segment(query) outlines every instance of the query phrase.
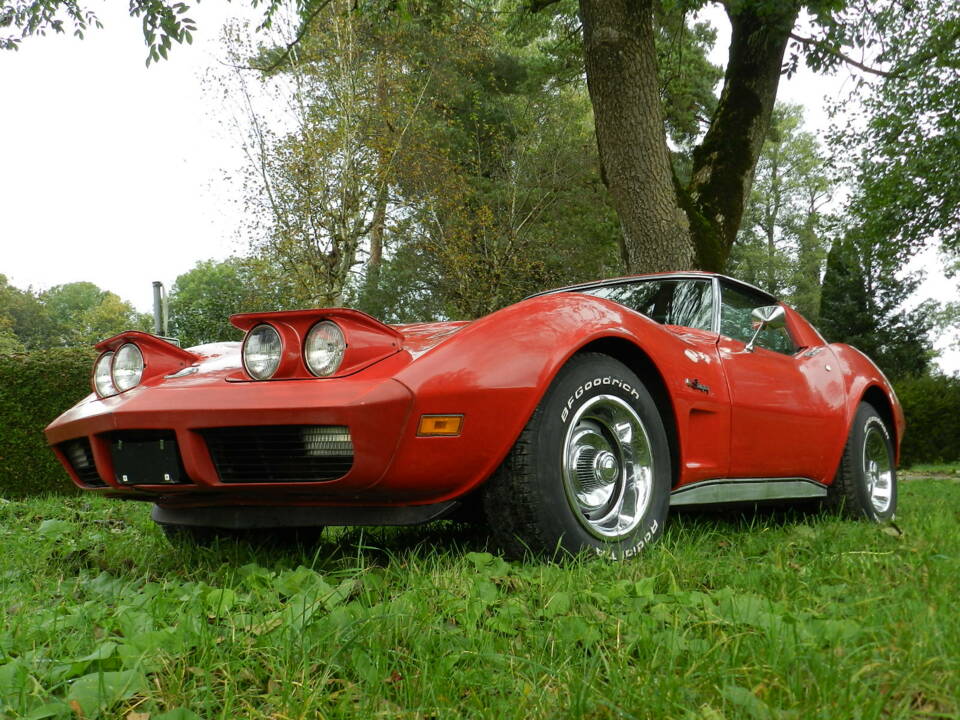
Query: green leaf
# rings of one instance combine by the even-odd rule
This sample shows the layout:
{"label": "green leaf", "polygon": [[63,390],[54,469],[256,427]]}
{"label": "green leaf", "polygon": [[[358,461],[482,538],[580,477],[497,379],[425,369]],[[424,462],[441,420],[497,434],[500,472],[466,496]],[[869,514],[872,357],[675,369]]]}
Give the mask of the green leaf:
{"label": "green leaf", "polygon": [[0,707],[7,706],[20,707],[20,700],[27,694],[30,681],[29,672],[21,660],[17,659],[0,666]]}
{"label": "green leaf", "polygon": [[204,720],[198,715],[189,709],[183,708],[177,708],[163,713],[159,715],[151,716],[151,720]]}
{"label": "green leaf", "polygon": [[91,720],[99,716],[101,712],[113,707],[118,703],[146,690],[146,679],[140,672],[130,670],[112,672],[92,673],[79,678],[72,683],[66,699],[77,703],[83,711],[84,715]]}
{"label": "green leaf", "polygon": [[237,598],[236,592],[227,588],[214,588],[207,593],[205,599],[205,606],[209,614],[213,617],[220,617],[229,613],[234,606]]}
{"label": "green leaf", "polygon": [[47,539],[59,539],[67,535],[74,535],[77,527],[72,523],[68,521],[53,519],[49,519],[42,522],[37,530],[38,534]]}
{"label": "green leaf", "polygon": [[570,610],[571,606],[571,598],[569,593],[561,591],[551,596],[544,607],[542,611],[543,616],[549,618],[567,614]]}
{"label": "green leaf", "polygon": [[63,679],[77,677],[87,672],[91,666],[98,666],[101,670],[106,669],[115,669],[117,663],[108,663],[111,659],[115,658],[117,649],[117,643],[110,641],[106,641],[100,645],[91,653],[83,657],[70,661],[65,673],[60,677]]}
{"label": "green leaf", "polygon": [[721,691],[721,695],[729,702],[745,711],[748,717],[758,720],[765,720],[771,717],[771,712],[767,705],[749,690],[738,686],[726,686]]}
{"label": "green leaf", "polygon": [[308,568],[301,566],[292,571],[282,572],[274,585],[281,594],[290,597],[309,589],[315,589],[323,593],[329,592],[333,589],[325,582],[320,574]]}
{"label": "green leaf", "polygon": [[474,568],[478,570],[492,563],[494,558],[492,554],[485,552],[470,552],[465,556],[468,561],[473,564]]}
{"label": "green leaf", "polygon": [[593,646],[601,640],[601,633],[597,627],[581,617],[575,616],[565,616],[557,619],[554,633],[559,640],[564,643],[577,644],[587,647]]}
{"label": "green leaf", "polygon": [[33,709],[27,714],[23,716],[24,720],[46,720],[50,718],[70,718],[74,717],[74,713],[66,703],[60,702],[54,702],[52,703],[47,703]]}
{"label": "green leaf", "polygon": [[656,581],[656,577],[646,577],[635,582],[634,587],[634,592],[637,597],[653,597]]}

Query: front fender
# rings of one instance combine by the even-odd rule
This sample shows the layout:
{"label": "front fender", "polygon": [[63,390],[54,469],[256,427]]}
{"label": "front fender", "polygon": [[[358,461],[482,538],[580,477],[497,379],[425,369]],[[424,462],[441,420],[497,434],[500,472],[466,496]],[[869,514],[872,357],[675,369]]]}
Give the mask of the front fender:
{"label": "front fender", "polygon": [[[683,373],[682,364],[692,362],[683,355],[682,341],[662,326],[609,300],[573,293],[565,293],[532,298],[475,321],[404,368],[395,376],[414,394],[414,408],[397,456],[383,481],[408,499],[415,490],[423,493],[422,501],[438,502],[467,493],[488,478],[503,461],[561,367],[579,350],[598,340],[617,337],[642,349],[659,368],[672,368],[667,381]],[[464,424],[460,437],[417,437],[417,420],[424,414],[463,414]]]}

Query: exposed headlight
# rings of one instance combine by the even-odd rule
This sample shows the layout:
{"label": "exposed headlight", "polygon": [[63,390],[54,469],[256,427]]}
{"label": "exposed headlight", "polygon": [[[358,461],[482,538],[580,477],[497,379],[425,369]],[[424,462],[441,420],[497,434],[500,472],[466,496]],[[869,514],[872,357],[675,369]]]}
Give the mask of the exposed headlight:
{"label": "exposed headlight", "polygon": [[244,366],[248,374],[255,379],[262,380],[270,378],[276,371],[279,365],[282,354],[282,345],[280,337],[275,328],[267,324],[261,324],[250,331],[245,338],[242,351],[242,358]]}
{"label": "exposed headlight", "polygon": [[112,360],[114,356],[114,352],[106,352],[101,355],[96,362],[94,370],[94,386],[97,393],[100,397],[108,397],[116,394],[118,390],[114,387],[111,375],[111,368]]}
{"label": "exposed headlight", "polygon": [[140,381],[142,377],[144,366],[143,356],[139,348],[134,343],[126,343],[117,350],[112,361],[112,381],[117,391],[122,392],[136,386]]}
{"label": "exposed headlight", "polygon": [[313,374],[321,377],[333,374],[339,367],[342,362],[346,345],[343,333],[337,325],[330,321],[320,321],[308,333],[304,347],[304,354],[306,365]]}

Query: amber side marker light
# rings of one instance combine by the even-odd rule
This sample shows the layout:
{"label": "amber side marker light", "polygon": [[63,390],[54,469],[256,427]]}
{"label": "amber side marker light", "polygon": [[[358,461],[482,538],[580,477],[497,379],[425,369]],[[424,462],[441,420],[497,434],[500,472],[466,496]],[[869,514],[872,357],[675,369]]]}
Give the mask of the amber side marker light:
{"label": "amber side marker light", "polygon": [[422,415],[420,421],[418,431],[418,436],[424,437],[439,436],[455,436],[460,434],[463,425],[464,415]]}

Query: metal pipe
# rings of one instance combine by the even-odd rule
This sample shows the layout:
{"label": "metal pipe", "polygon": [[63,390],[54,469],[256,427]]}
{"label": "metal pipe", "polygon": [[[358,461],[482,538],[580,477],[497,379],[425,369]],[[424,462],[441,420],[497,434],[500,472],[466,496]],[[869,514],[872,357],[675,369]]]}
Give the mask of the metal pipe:
{"label": "metal pipe", "polygon": [[163,284],[159,281],[153,281],[153,309],[154,329],[155,335],[165,335],[163,324],[163,309],[162,304]]}

